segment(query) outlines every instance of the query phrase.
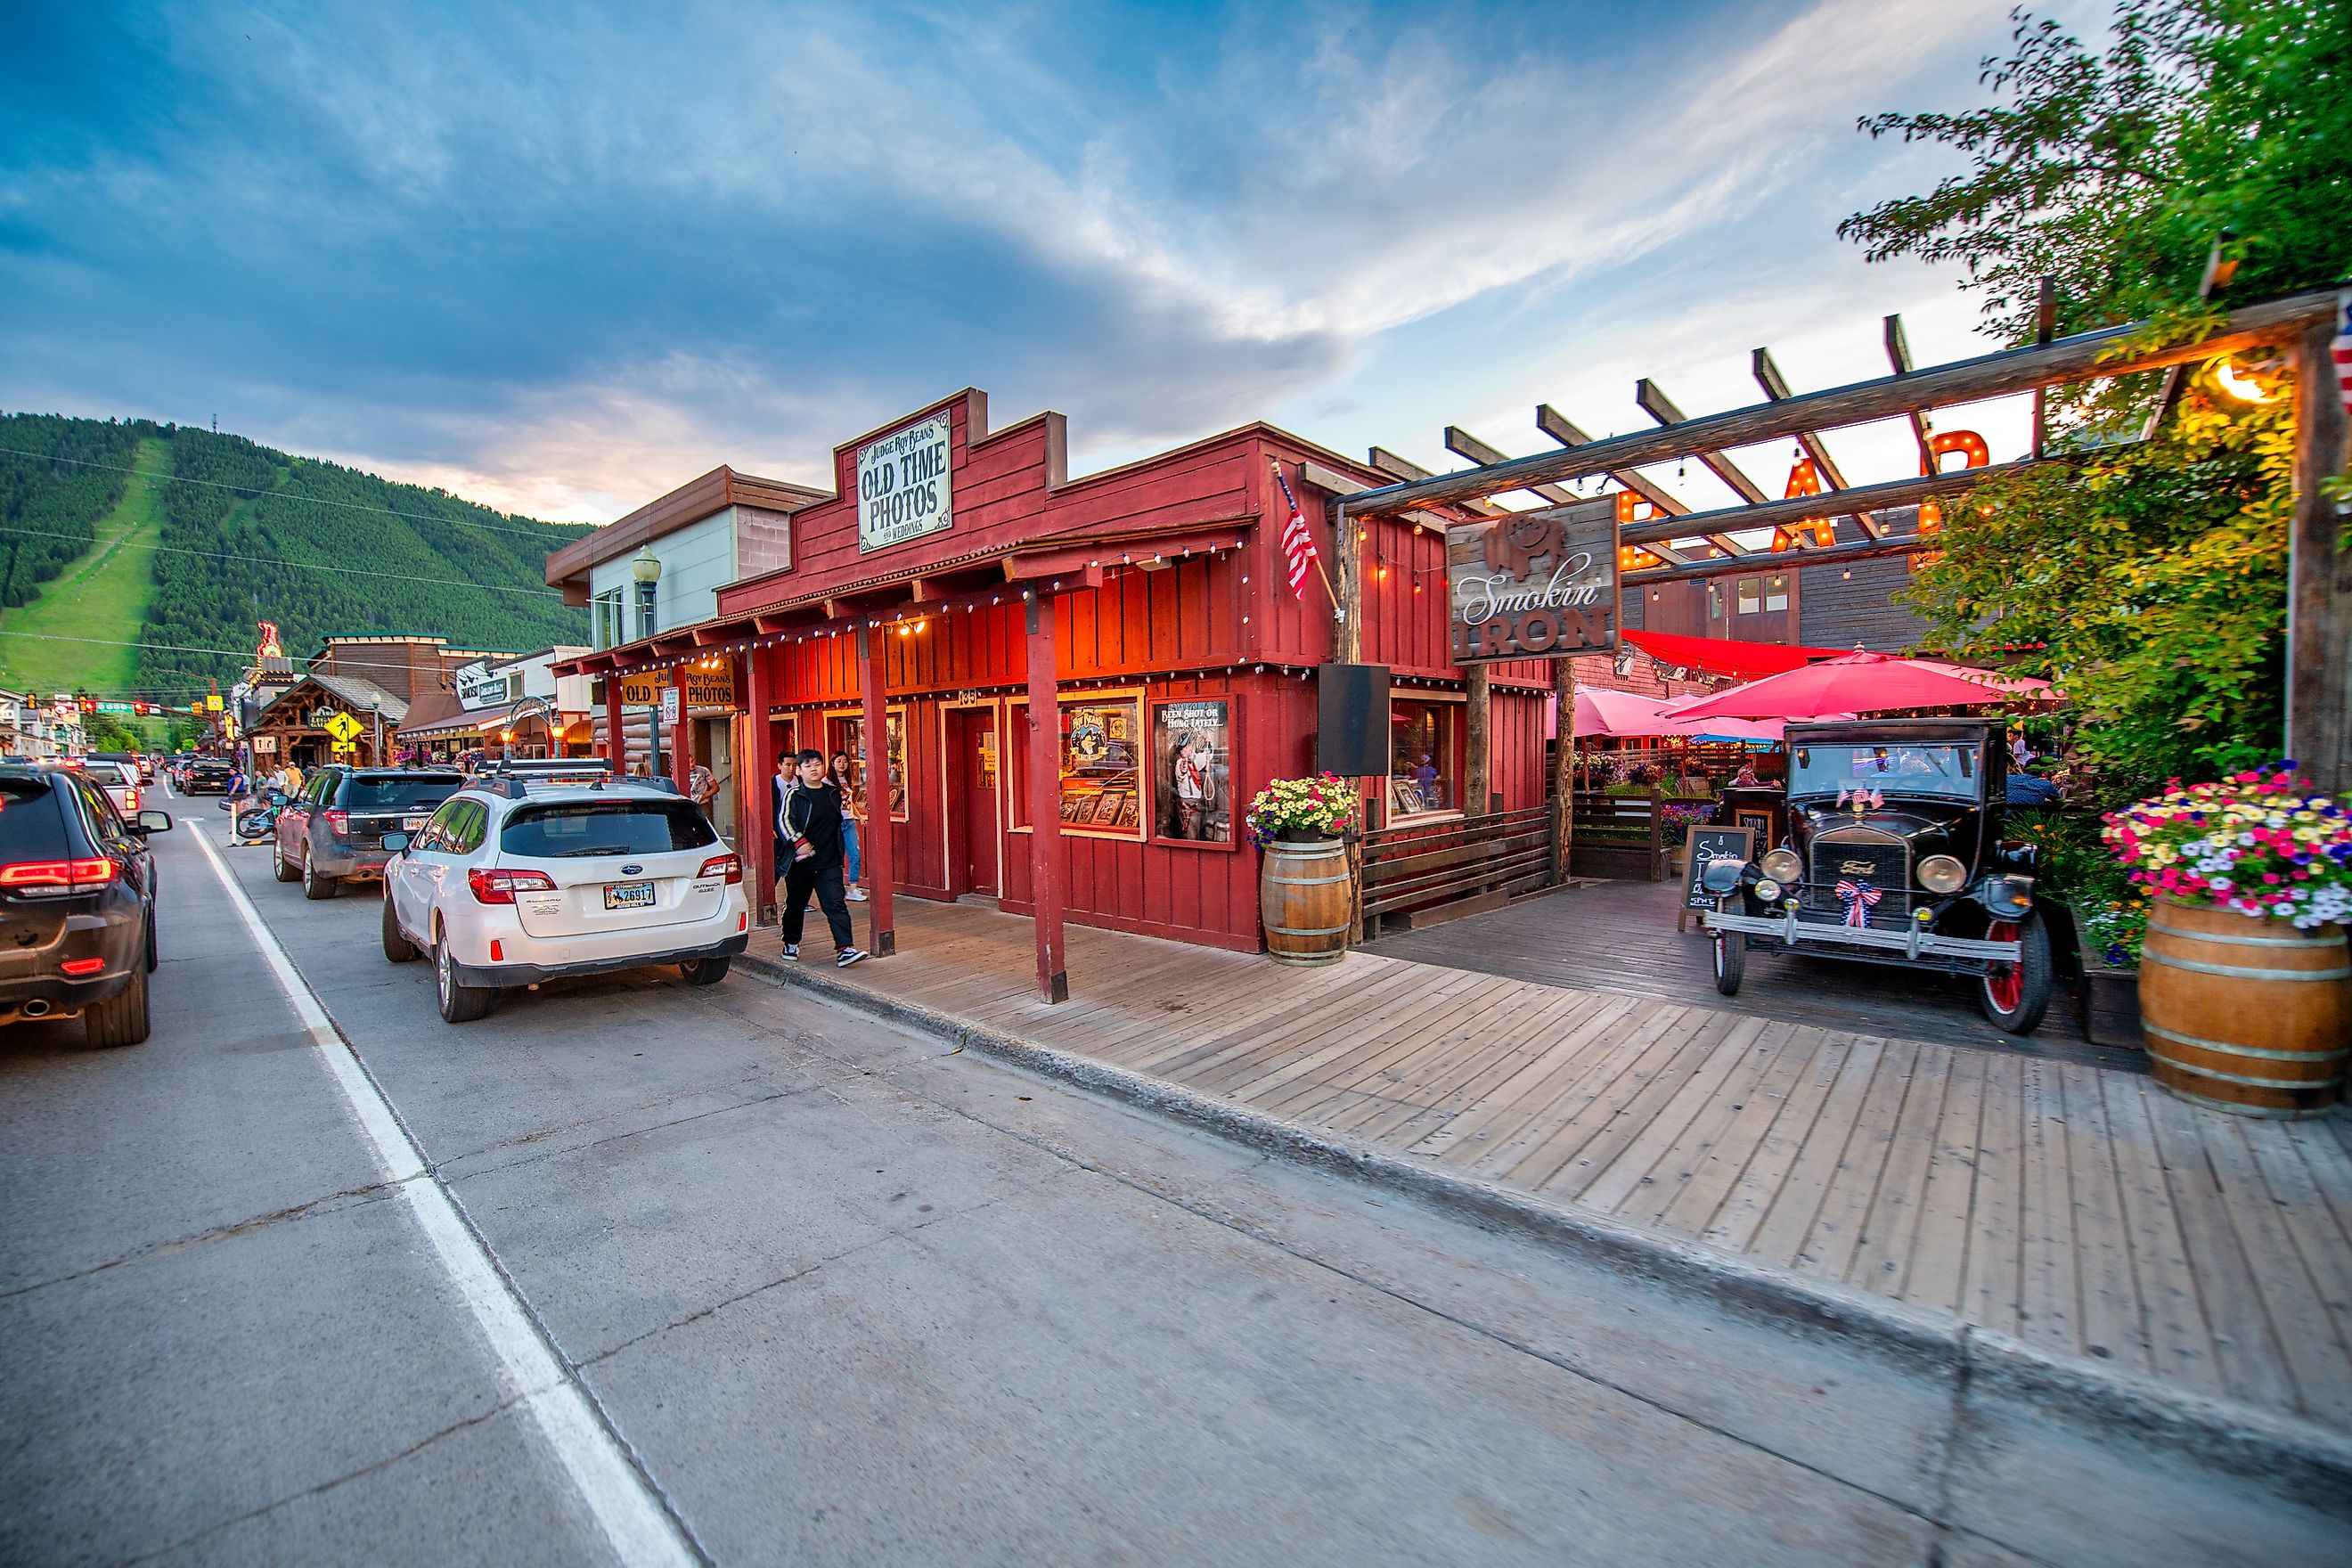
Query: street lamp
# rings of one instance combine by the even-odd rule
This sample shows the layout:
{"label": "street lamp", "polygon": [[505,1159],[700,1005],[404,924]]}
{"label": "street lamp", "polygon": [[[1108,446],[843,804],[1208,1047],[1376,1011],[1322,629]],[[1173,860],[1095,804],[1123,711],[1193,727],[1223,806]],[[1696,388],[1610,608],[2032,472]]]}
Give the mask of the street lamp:
{"label": "street lamp", "polygon": [[656,628],[656,588],[663,568],[659,559],[647,545],[642,547],[631,562],[632,575],[637,586],[640,638],[652,637]]}

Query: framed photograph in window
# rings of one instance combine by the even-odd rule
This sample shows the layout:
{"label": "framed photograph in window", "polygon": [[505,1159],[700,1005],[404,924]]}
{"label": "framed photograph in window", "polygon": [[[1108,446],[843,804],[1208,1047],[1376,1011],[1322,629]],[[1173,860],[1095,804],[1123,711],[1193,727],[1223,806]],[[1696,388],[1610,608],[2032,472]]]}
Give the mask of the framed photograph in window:
{"label": "framed photograph in window", "polygon": [[1082,697],[1065,697],[1058,700],[1063,823],[1075,833],[1140,838],[1140,812],[1123,813],[1122,807],[1139,799],[1144,787],[1140,775],[1141,695],[1140,691],[1089,693]]}
{"label": "framed photograph in window", "polygon": [[1236,730],[1236,699],[1229,694],[1212,697],[1158,700],[1151,704],[1150,755],[1154,807],[1153,835],[1156,842],[1198,847],[1231,849],[1237,847],[1234,739]]}

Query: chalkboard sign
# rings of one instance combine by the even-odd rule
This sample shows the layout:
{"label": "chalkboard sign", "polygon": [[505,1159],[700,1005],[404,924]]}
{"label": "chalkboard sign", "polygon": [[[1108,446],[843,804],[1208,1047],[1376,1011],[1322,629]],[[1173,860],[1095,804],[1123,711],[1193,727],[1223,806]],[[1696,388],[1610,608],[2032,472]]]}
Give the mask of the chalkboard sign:
{"label": "chalkboard sign", "polygon": [[1702,877],[1708,863],[1718,858],[1748,859],[1753,855],[1754,826],[1715,826],[1694,824],[1687,826],[1685,849],[1685,875],[1682,901],[1677,912],[1677,931],[1683,930],[1689,912],[1716,909],[1716,896],[1705,890]]}

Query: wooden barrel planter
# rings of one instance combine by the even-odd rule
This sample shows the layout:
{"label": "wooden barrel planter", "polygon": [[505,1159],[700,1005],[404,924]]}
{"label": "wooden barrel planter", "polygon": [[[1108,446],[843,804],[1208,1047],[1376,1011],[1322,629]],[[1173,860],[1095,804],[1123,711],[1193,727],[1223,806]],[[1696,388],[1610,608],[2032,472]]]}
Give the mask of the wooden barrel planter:
{"label": "wooden barrel planter", "polygon": [[1345,844],[1337,838],[1297,841],[1277,840],[1264,850],[1261,869],[1261,918],[1270,955],[1278,963],[1318,965],[1338,961],[1346,951],[1351,908],[1350,875]]}
{"label": "wooden barrel planter", "polygon": [[2321,1113],[2339,1098],[2352,1046],[2352,957],[2341,926],[2300,931],[2282,921],[2163,900],[2152,913],[2138,974],[2142,1026],[2154,1076],[2170,1093],[2192,1102],[2239,1114],[2290,1120]]}

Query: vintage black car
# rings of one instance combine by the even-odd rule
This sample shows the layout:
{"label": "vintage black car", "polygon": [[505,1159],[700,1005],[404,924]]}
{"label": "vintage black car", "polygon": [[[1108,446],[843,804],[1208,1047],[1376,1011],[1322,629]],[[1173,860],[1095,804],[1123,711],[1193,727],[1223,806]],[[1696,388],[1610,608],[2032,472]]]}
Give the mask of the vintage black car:
{"label": "vintage black car", "polygon": [[1704,889],[1717,896],[1717,909],[1706,914],[1718,992],[1738,993],[1748,951],[1789,952],[1928,969],[1974,977],[1985,1015],[2007,1033],[2030,1034],[2046,1013],[2052,988],[2051,940],[2035,907],[2033,847],[2001,838],[2007,752],[1998,720],[1939,718],[1789,724],[1788,841],[1749,862],[1717,858],[1704,871]]}

